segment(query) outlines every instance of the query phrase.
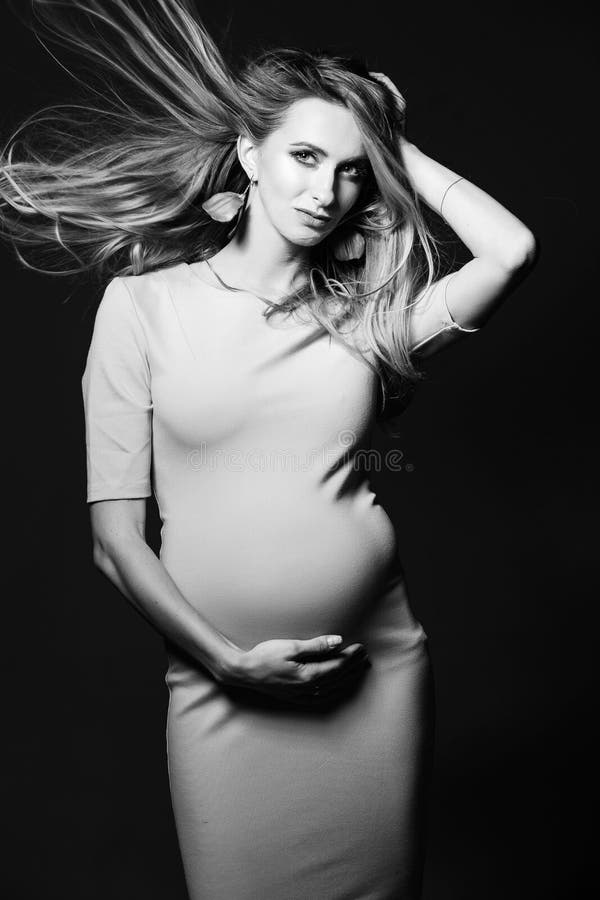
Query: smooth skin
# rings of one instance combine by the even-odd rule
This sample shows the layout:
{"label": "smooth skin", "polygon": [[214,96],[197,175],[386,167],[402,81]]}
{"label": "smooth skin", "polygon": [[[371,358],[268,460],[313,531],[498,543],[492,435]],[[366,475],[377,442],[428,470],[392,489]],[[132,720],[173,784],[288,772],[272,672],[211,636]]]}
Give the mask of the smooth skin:
{"label": "smooth skin", "polygon": [[[296,286],[302,264],[311,247],[326,238],[358,199],[363,181],[364,150],[361,135],[351,113],[345,107],[316,98],[303,98],[291,106],[282,125],[258,147],[245,134],[238,137],[238,157],[248,175],[259,180],[250,192],[246,216],[230,242],[211,258],[211,265],[227,284],[273,299]],[[324,634],[308,640],[269,640],[247,650],[238,647],[216,629],[186,599],[145,540],[146,499],[97,501],[90,505],[95,564],[157,630],[209,670],[223,684],[249,688],[300,705],[332,701],[348,690],[369,664],[366,648],[359,643],[331,649]],[[444,316],[443,291],[447,289],[447,302],[455,320],[466,327],[479,327],[513,288],[535,258],[535,240],[526,226],[485,192],[465,179],[452,188],[444,203],[444,218],[475,257],[458,271],[436,281],[411,321],[411,339],[415,343],[434,332]],[[422,153],[415,145],[403,140],[401,151],[409,176],[425,202],[437,209],[445,188],[459,175]],[[331,217],[323,228],[314,228],[297,209]],[[449,332],[447,342],[460,338],[460,332]],[[318,684],[320,697],[312,696]]]}
{"label": "smooth skin", "polygon": [[[334,231],[340,221],[357,201],[364,183],[368,164],[360,133],[353,117],[346,108],[317,98],[303,98],[291,106],[282,125],[268,136],[259,147],[243,134],[238,139],[238,157],[249,178],[258,178],[258,184],[252,186],[244,219],[230,242],[211,258],[211,264],[229,285],[239,286],[273,300],[296,285],[299,270],[312,248]],[[299,209],[329,217],[323,228],[315,228],[306,222]]]}

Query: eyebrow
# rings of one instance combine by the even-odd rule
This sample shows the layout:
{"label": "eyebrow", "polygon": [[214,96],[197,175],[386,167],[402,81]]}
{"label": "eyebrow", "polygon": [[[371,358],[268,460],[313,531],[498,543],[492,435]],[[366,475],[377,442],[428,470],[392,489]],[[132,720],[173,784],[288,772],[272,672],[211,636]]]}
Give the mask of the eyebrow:
{"label": "eyebrow", "polygon": [[[300,141],[289,144],[289,146],[301,146],[309,148],[316,152],[321,154],[326,157],[328,155],[325,150],[307,141]],[[367,155],[359,155],[340,161],[343,163],[356,163],[360,162],[365,163],[369,162]]]}

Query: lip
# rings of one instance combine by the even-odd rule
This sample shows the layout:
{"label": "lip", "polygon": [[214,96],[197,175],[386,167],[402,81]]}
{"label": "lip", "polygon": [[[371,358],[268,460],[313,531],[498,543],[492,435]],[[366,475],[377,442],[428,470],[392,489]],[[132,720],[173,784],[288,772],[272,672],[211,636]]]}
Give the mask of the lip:
{"label": "lip", "polygon": [[312,213],[310,211],[300,208],[296,208],[297,211],[303,215],[305,223],[318,228],[324,228],[331,220],[331,216],[323,216]]}

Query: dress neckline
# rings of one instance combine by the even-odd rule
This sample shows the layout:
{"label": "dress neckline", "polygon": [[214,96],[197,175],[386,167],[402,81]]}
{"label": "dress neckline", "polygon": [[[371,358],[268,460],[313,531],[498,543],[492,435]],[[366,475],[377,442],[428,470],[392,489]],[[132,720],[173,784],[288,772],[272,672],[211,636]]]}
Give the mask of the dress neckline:
{"label": "dress neckline", "polygon": [[[212,268],[206,259],[190,264],[185,262],[184,264],[192,274],[196,278],[203,284],[224,293],[243,293],[260,300],[264,302],[266,306],[273,306],[277,307],[277,304],[273,304],[261,297],[245,289],[232,288],[225,283]],[[340,337],[334,338],[345,346],[347,351],[357,358],[370,369],[362,351],[357,348],[350,345]],[[302,322],[303,325],[311,324],[319,332],[321,336],[328,336],[329,342],[331,344],[332,337],[331,333],[317,322]],[[215,277],[213,280],[209,281],[202,276],[196,268],[202,266],[206,266]],[[287,318],[295,314],[287,310]],[[221,284],[214,283],[216,280]]]}
{"label": "dress neckline", "polygon": [[[264,304],[270,308],[277,308],[278,304],[265,298],[246,288],[240,288],[227,284],[218,274],[210,264],[207,258],[196,263],[190,264],[186,264],[194,276],[204,283],[216,289],[229,293],[246,294],[261,300]],[[206,266],[214,278],[209,281],[200,276],[199,272],[193,266]],[[216,280],[219,284],[214,284]]]}

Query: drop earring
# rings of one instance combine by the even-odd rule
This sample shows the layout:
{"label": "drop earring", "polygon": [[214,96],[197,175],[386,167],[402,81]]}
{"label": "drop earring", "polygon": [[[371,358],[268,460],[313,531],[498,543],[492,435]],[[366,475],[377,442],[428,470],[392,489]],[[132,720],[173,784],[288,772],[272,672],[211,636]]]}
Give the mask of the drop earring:
{"label": "drop earring", "polygon": [[220,222],[228,222],[235,219],[234,228],[230,231],[230,235],[235,230],[247,205],[248,194],[252,186],[258,183],[257,179],[251,176],[248,184],[244,191],[240,193],[229,191],[217,193],[201,204],[206,213],[214,220]]}
{"label": "drop earring", "polygon": [[354,230],[349,232],[343,232],[338,236],[334,235],[332,242],[332,253],[337,260],[343,262],[361,258],[365,251],[365,240],[362,234],[358,231]]}

